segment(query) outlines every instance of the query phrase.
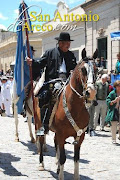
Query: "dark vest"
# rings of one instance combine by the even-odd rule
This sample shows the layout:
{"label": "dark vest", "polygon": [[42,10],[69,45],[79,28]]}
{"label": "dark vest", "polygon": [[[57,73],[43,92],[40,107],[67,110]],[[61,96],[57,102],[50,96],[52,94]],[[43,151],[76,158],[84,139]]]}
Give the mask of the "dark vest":
{"label": "dark vest", "polygon": [[33,75],[34,77],[34,73],[38,72],[39,71],[45,67],[46,67],[45,80],[46,81],[60,77],[59,76],[59,68],[62,62],[63,58],[64,58],[66,66],[67,76],[68,78],[70,71],[74,69],[76,65],[76,59],[74,55],[71,51],[65,52],[67,53],[62,52],[59,48],[53,48],[55,49],[51,49],[45,52],[43,56],[37,61],[33,60]]}

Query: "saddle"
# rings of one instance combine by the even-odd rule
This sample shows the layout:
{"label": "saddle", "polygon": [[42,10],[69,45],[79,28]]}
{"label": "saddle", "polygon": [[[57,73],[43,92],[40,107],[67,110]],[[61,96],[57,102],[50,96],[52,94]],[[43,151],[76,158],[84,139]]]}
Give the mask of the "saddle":
{"label": "saddle", "polygon": [[[53,105],[55,104],[59,91],[62,89],[63,85],[63,83],[61,79],[59,77],[58,79],[50,80],[52,81],[45,82],[39,91],[35,96],[36,97],[38,97],[39,101],[39,106],[41,109],[45,107],[48,107],[50,103]],[[25,90],[25,98],[24,102],[25,106],[24,106],[25,108],[25,112],[27,108],[27,110],[31,115],[32,113],[26,102],[27,102],[31,95],[31,82],[30,82],[26,85]],[[35,88],[37,84],[38,83],[34,81],[34,86],[33,84],[34,88]]]}
{"label": "saddle", "polygon": [[55,79],[55,80],[50,81],[43,84],[43,86],[40,90],[36,96],[38,97],[39,101],[39,107],[41,108],[45,107],[49,107],[48,106],[50,102],[53,106],[54,105],[57,99],[57,97],[59,93],[63,86],[63,82],[59,79]]}

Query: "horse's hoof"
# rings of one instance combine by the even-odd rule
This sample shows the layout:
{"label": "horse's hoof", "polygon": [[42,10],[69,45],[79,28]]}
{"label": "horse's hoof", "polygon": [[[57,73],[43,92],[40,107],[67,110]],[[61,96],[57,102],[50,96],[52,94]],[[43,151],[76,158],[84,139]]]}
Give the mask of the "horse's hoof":
{"label": "horse's hoof", "polygon": [[15,142],[19,142],[19,138],[17,138],[16,137]]}
{"label": "horse's hoof", "polygon": [[39,166],[39,171],[44,171],[45,169],[44,170],[44,166],[45,165],[41,164]]}
{"label": "horse's hoof", "polygon": [[31,141],[31,143],[35,143],[36,142],[34,138],[32,138]]}

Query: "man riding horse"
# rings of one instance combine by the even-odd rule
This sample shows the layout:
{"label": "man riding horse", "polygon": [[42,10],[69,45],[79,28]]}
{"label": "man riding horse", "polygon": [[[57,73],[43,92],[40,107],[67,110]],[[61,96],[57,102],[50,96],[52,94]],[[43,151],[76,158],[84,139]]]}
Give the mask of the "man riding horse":
{"label": "man riding horse", "polygon": [[[54,79],[61,78],[62,78],[64,82],[69,76],[71,72],[75,67],[77,65],[75,56],[74,55],[71,51],[69,51],[71,41],[70,34],[66,32],[61,32],[59,36],[59,37],[54,38],[58,41],[58,47],[51,49],[46,51],[39,61],[36,61],[29,58],[27,58],[28,65],[32,65],[33,73],[33,74],[40,70],[45,68],[46,66],[45,75],[45,83],[49,82]],[[43,123],[43,125],[40,129],[39,134],[42,135],[43,135],[50,129],[48,128],[50,115],[52,111],[51,106],[49,103],[47,110],[46,111],[46,106],[45,108],[41,108],[41,119]],[[50,83],[47,87],[47,90],[51,89],[50,88]]]}

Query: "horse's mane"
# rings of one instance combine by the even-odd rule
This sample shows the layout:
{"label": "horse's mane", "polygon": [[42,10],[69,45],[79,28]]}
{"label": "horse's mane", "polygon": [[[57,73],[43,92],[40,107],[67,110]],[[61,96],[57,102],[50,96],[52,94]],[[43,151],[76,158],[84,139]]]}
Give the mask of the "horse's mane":
{"label": "horse's mane", "polygon": [[79,79],[80,77],[80,68],[81,70],[84,65],[84,61],[82,60],[80,61],[79,61],[75,68],[73,72],[73,75],[75,79]]}

